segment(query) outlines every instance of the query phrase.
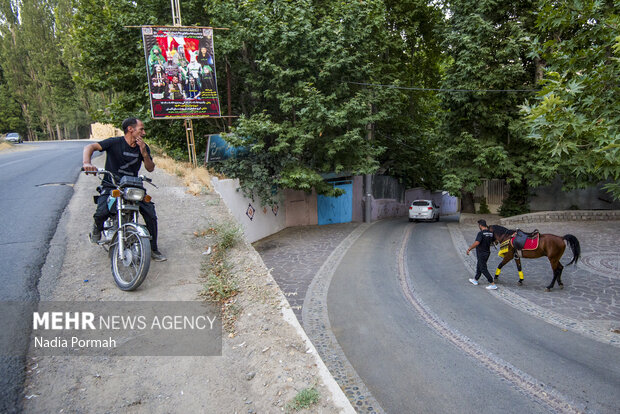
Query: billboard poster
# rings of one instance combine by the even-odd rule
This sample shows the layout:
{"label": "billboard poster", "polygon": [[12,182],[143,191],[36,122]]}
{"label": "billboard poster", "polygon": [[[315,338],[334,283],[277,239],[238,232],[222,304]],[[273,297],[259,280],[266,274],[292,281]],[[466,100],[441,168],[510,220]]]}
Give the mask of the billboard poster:
{"label": "billboard poster", "polygon": [[248,154],[248,149],[245,147],[233,147],[219,134],[213,134],[208,136],[207,150],[205,156],[205,163],[227,160],[225,159],[242,157]]}
{"label": "billboard poster", "polygon": [[198,27],[165,27],[143,27],[142,31],[152,113],[154,119],[184,118],[208,118],[221,116],[219,99],[217,89],[213,40],[213,29]]}

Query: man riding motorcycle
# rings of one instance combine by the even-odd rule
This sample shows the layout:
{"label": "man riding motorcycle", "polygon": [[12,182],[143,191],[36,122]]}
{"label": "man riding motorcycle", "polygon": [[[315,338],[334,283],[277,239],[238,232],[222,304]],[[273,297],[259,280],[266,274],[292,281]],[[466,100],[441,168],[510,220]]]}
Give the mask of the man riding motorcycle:
{"label": "man riding motorcycle", "polygon": [[[122,124],[124,136],[111,138],[85,146],[83,153],[83,169],[87,172],[96,172],[97,168],[91,164],[92,155],[95,150],[107,153],[105,169],[113,173],[118,180],[124,176],[138,176],[142,162],[148,172],[154,171],[155,165],[150,155],[150,149],[143,139],[146,134],[143,123],[139,119],[131,117],[124,120]],[[100,195],[97,201],[97,208],[93,217],[94,222],[91,234],[91,240],[96,243],[100,240],[105,221],[110,213],[107,201],[113,187],[110,178],[106,176],[103,181],[102,186],[98,188]],[[157,218],[154,203],[141,201],[139,205],[140,212],[145,221],[146,226],[151,236],[151,258],[156,261],[164,261],[168,259],[158,250],[157,241]]]}

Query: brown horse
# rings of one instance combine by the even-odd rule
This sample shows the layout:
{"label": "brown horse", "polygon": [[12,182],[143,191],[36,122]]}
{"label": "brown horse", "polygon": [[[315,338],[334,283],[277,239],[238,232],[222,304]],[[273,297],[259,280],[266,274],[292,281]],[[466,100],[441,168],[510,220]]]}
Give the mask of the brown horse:
{"label": "brown horse", "polygon": [[[537,248],[533,250],[523,250],[521,255],[523,258],[532,259],[547,256],[554,274],[551,284],[546,287],[546,291],[551,291],[557,279],[559,288],[563,288],[561,277],[564,266],[559,262],[566,248],[565,240],[573,252],[573,259],[566,265],[576,264],[580,256],[580,246],[579,242],[575,236],[568,234],[562,237],[551,234],[540,234]],[[521,286],[524,278],[519,257],[515,257],[515,250],[512,244],[508,243],[508,250],[503,259],[496,269],[495,280],[497,280],[504,265],[514,258],[519,272],[519,284]],[[501,243],[512,238],[516,230],[512,230],[498,225],[493,225],[488,227],[493,233],[496,241]]]}

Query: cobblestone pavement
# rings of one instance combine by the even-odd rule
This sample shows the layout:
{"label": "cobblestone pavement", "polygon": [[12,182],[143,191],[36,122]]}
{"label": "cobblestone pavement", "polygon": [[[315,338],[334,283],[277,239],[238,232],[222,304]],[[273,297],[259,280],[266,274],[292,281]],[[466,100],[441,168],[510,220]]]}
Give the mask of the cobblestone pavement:
{"label": "cobblestone pavement", "polygon": [[[500,297],[521,310],[560,326],[592,337],[599,340],[620,346],[620,248],[616,237],[620,234],[620,221],[600,221],[598,222],[574,222],[540,223],[521,230],[532,231],[535,227],[542,233],[551,233],[560,236],[571,234],[578,238],[581,248],[581,258],[576,266],[565,266],[562,276],[565,289],[560,289],[556,286],[551,292],[544,292],[544,288],[549,284],[552,278],[552,271],[548,260],[544,257],[537,259],[521,259],[525,279],[523,286],[518,286],[518,277],[516,265],[510,262],[502,270],[498,291]],[[472,273],[475,269],[475,255],[466,256],[465,251],[468,245],[472,243],[478,230],[477,226],[472,224],[449,225],[455,246]],[[501,259],[494,254],[494,249],[488,263],[491,275]],[[566,265],[572,258],[572,252],[567,248],[561,261]]]}
{"label": "cobblestone pavement", "polygon": [[302,322],[302,308],[307,289],[319,269],[334,250],[360,223],[344,223],[331,225],[292,227],[254,243],[254,247],[259,253],[268,269],[272,269],[271,273],[288,300],[298,319]]}

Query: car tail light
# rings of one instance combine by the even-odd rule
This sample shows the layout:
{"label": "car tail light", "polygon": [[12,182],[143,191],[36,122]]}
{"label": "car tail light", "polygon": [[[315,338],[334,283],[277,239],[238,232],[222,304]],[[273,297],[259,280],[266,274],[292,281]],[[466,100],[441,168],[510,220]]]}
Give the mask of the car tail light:
{"label": "car tail light", "polygon": [[434,209],[432,207],[428,207],[428,210],[431,211]]}
{"label": "car tail light", "polygon": [[412,210],[414,208],[411,206],[410,205],[409,210]]}

